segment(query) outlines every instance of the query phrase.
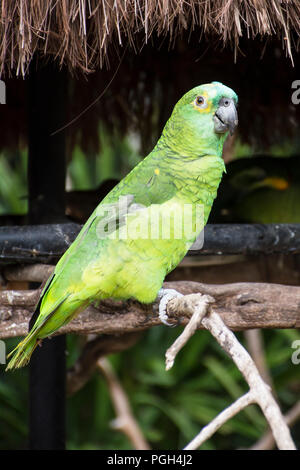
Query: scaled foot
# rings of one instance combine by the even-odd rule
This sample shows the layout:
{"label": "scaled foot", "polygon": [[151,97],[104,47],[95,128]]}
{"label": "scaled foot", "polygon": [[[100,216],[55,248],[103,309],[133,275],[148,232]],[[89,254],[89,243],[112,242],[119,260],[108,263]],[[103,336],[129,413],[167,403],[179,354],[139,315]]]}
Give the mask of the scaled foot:
{"label": "scaled foot", "polygon": [[163,288],[159,290],[158,294],[157,299],[159,302],[159,317],[162,323],[168,326],[175,326],[173,325],[166,320],[168,320],[167,309],[167,305],[170,300],[174,298],[178,298],[183,296],[184,295],[180,293],[174,289],[165,289]]}

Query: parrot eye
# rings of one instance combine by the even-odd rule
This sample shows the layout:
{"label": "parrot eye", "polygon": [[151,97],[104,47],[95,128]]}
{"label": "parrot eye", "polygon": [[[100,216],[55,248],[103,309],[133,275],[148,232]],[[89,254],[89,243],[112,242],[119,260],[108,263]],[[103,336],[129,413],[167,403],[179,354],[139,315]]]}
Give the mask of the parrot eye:
{"label": "parrot eye", "polygon": [[226,107],[231,106],[229,105],[233,102],[232,101],[230,98],[222,97],[219,102],[219,106],[223,106]]}
{"label": "parrot eye", "polygon": [[196,97],[195,102],[196,106],[203,108],[207,107],[206,106],[206,101],[204,97],[202,96],[197,96],[197,99]]}

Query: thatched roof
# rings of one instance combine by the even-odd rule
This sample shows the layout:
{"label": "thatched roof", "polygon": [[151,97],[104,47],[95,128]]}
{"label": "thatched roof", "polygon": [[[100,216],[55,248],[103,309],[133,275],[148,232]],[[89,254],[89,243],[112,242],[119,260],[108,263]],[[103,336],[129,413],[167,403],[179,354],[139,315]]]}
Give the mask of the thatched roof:
{"label": "thatched roof", "polygon": [[166,37],[172,43],[177,35],[183,31],[197,31],[199,35],[212,36],[220,42],[225,44],[230,43],[237,51],[240,36],[266,38],[271,35],[279,37],[288,55],[292,57],[292,35],[298,36],[300,31],[300,0],[129,0],[0,0],[1,23],[0,36],[0,74],[9,71],[13,73],[25,75],[34,52],[38,50],[43,53],[55,56],[60,63],[66,63],[71,70],[80,69],[87,72],[101,68],[115,47],[129,45],[137,51],[153,37]]}
{"label": "thatched roof", "polygon": [[[146,155],[156,141],[176,101],[189,89],[202,83],[218,80],[233,88],[239,96],[240,108],[238,135],[240,139],[261,151],[286,141],[292,143],[298,138],[300,122],[300,107],[291,102],[291,85],[300,66],[300,55],[296,54],[300,29],[300,0],[47,0],[0,0],[0,73],[4,74],[7,87],[7,105],[0,117],[1,136],[0,147],[14,149],[26,145],[28,136],[27,87],[29,81],[15,75],[30,77],[29,68],[41,70],[47,60],[66,65],[73,74],[68,74],[68,92],[65,100],[67,117],[65,124],[71,123],[65,130],[70,154],[76,143],[88,154],[98,152],[101,146],[99,139],[99,120],[113,136],[125,135],[132,129],[141,137],[141,155]],[[58,122],[53,131],[59,129],[63,123]],[[37,62],[30,60],[36,51]],[[76,71],[95,72],[84,75]],[[110,67],[100,67],[109,61]]]}

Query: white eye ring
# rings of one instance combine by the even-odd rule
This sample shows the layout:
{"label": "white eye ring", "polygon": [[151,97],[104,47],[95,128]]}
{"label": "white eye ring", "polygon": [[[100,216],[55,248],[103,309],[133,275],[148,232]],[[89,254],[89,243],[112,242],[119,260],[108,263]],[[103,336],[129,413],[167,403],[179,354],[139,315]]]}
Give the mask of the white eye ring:
{"label": "white eye ring", "polygon": [[206,99],[202,96],[197,96],[194,102],[196,106],[201,108],[205,108],[207,107],[207,103]]}

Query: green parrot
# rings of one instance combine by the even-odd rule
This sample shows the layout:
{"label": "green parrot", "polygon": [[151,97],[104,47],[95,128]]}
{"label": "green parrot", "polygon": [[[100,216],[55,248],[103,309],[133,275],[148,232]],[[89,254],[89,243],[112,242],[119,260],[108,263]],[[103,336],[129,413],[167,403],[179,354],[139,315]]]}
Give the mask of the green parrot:
{"label": "green parrot", "polygon": [[227,173],[221,184],[219,189],[222,193],[222,198],[218,198],[218,202],[214,207],[212,215],[215,222],[234,221],[253,223],[300,223],[299,203],[300,199],[300,157],[296,155],[288,157],[257,156],[240,158],[227,164]]}
{"label": "green parrot", "polygon": [[132,298],[148,304],[160,298],[159,313],[162,322],[167,323],[166,304],[170,297],[180,294],[170,289],[161,289],[165,276],[178,265],[201,231],[206,223],[225,167],[222,157],[223,144],[229,132],[233,132],[237,124],[237,96],[233,90],[217,81],[192,88],[179,100],[163,130],[162,134],[152,152],[133,169],[100,203],[85,224],[76,239],[58,262],[53,274],[48,280],[42,292],[34,314],[35,322],[29,333],[10,354],[14,354],[6,369],[22,367],[27,364],[37,344],[70,321],[90,304],[109,297],[126,300]]}

